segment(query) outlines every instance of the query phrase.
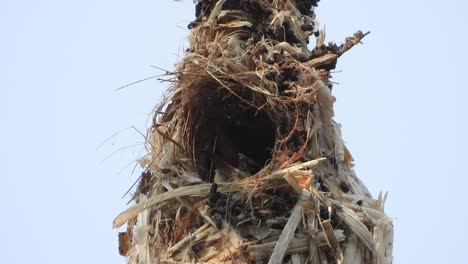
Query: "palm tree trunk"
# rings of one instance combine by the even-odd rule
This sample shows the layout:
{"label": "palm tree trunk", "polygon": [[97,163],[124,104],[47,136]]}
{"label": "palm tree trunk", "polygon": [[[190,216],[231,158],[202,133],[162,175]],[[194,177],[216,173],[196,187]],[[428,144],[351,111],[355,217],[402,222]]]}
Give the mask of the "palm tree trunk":
{"label": "palm tree trunk", "polygon": [[[392,262],[393,223],[384,213],[385,194],[374,199],[352,170],[353,158],[343,142],[339,124],[333,120],[333,98],[330,70],[334,69],[338,58],[367,35],[359,31],[339,46],[332,43],[324,45],[325,32],[319,30],[314,11],[318,0],[218,0],[199,0],[196,4],[196,20],[190,24],[190,47],[170,77],[174,81],[168,92],[167,99],[156,108],[154,121],[148,137],[149,154],[140,161],[146,167],[134,196],[135,204],[117,216],[113,223],[116,228],[127,223],[127,231],[120,234],[120,253],[128,257],[128,263],[335,263],[359,264]],[[308,49],[309,39],[313,34],[316,40],[313,50]]]}

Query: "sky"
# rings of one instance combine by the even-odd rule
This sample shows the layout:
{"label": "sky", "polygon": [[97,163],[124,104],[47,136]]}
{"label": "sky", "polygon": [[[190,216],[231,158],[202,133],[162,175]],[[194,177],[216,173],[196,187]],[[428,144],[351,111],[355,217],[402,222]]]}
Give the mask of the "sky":
{"label": "sky", "polygon": [[[186,47],[187,25],[194,17],[193,2],[188,0],[178,2],[169,0],[109,1],[0,0],[0,113],[1,127],[0,170],[2,211],[0,219],[0,250],[3,263],[126,263],[117,250],[117,230],[112,230],[112,219],[127,206],[128,197],[121,198],[139,175],[135,160],[144,155],[143,138],[153,108],[161,98],[167,85],[153,79],[116,91],[120,86],[163,73],[152,65],[171,70]],[[386,1],[351,1],[323,0],[316,11],[319,22],[326,27],[328,40],[340,43],[358,29],[372,32],[363,42],[340,58],[334,77],[334,88],[336,121],[342,124],[343,136],[356,161],[355,171],[375,196],[381,190],[389,192],[386,208],[387,214],[395,219],[394,263],[461,263],[468,249],[467,170],[468,105],[465,101],[468,96],[468,53],[466,49],[468,17],[465,13],[468,4],[462,1],[404,0]]]}

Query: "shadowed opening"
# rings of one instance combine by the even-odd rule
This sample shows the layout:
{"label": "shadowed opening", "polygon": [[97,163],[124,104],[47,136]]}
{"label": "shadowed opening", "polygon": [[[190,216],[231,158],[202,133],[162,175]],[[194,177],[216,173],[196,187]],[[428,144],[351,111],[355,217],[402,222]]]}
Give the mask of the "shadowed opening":
{"label": "shadowed opening", "polygon": [[197,169],[202,179],[212,181],[216,171],[224,176],[225,181],[232,180],[232,176],[239,173],[245,176],[254,174],[261,170],[272,158],[272,153],[275,143],[275,126],[267,114],[263,111],[258,111],[251,106],[231,96],[227,98],[212,98],[204,107],[204,122],[198,125],[196,136],[196,155]]}

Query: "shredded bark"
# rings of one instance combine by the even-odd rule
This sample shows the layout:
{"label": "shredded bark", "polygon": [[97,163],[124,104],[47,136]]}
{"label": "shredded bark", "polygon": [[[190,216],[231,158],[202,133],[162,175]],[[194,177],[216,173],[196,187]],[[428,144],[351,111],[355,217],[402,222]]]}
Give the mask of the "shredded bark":
{"label": "shredded bark", "polygon": [[[335,69],[338,58],[360,42],[368,33],[357,32],[339,45],[332,43],[324,44],[324,32],[320,30],[314,9],[319,1],[307,0],[278,1],[274,0],[197,0],[195,6],[195,20],[188,25],[191,30],[188,49],[174,71],[168,73],[175,81],[168,91],[167,99],[155,108],[153,125],[148,132],[148,148],[152,151],[140,161],[145,169],[134,195],[135,204],[116,217],[114,228],[129,222],[128,238],[123,239],[121,252],[128,256],[128,263],[289,263],[324,263],[391,263],[392,223],[383,212],[384,198],[374,199],[352,170],[353,160],[341,137],[340,126],[334,120],[332,86],[330,70]],[[308,47],[310,38],[316,38],[316,46],[310,51]],[[363,260],[359,262],[345,262],[351,258]],[[125,249],[129,242],[132,248]]]}

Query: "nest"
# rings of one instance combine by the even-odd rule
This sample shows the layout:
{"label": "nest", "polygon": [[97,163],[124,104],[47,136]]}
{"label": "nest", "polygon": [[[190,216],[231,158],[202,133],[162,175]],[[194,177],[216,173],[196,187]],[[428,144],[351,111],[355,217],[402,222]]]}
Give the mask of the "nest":
{"label": "nest", "polygon": [[[337,59],[367,35],[359,31],[340,45],[324,43],[325,33],[319,30],[313,8],[319,1],[225,0],[216,1],[200,0],[196,2],[196,20],[190,24],[189,48],[174,72],[168,73],[173,83],[166,97],[157,108],[148,137],[149,154],[140,161],[145,168],[134,196],[135,204],[117,216],[113,225],[118,228],[127,223],[127,231],[120,233],[120,253],[128,257],[130,263],[391,263],[393,234],[391,220],[383,213],[385,197],[374,199],[352,170],[353,160],[341,137],[340,126],[333,119],[333,98],[330,70],[335,68]],[[314,34],[316,38],[315,48],[308,50],[309,38]]]}

